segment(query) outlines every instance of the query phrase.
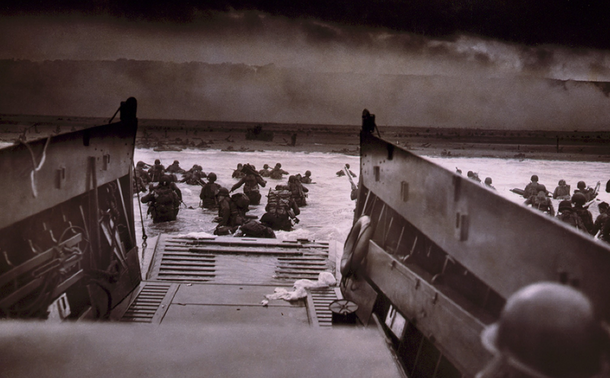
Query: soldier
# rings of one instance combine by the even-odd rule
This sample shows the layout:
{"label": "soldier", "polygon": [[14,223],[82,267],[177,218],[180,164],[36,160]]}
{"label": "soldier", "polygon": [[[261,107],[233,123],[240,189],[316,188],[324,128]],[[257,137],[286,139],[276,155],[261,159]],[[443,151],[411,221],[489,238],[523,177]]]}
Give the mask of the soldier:
{"label": "soldier", "polygon": [[174,160],[174,161],[171,165],[167,167],[166,171],[174,174],[178,173],[182,173],[181,174],[185,172],[186,171],[179,166],[179,162],[178,160]]}
{"label": "soldier", "polygon": [[184,173],[182,180],[179,182],[183,182],[189,185],[199,185],[203,186],[204,183],[202,179],[208,176],[203,172],[201,165],[194,164],[192,168],[188,171]]}
{"label": "soldier", "polygon": [[577,189],[573,192],[576,193],[581,193],[585,196],[586,200],[586,202],[588,202],[594,199],[597,195],[596,190],[590,187],[587,187],[586,183],[583,181],[579,181],[577,184]]}
{"label": "soldier", "polygon": [[600,321],[596,316],[592,302],[581,292],[571,287],[557,283],[542,282],[529,285],[517,291],[509,297],[501,313],[499,321],[489,326],[482,332],[481,341],[484,347],[493,354],[493,358],[487,366],[475,376],[478,378],[587,378],[604,375],[607,369],[608,336],[603,329]]}
{"label": "soldier", "polygon": [[145,162],[139,161],[136,166],[134,173],[134,193],[145,192],[147,191],[146,186],[152,180],[145,169]]}
{"label": "soldier", "polygon": [[151,214],[154,223],[164,222],[176,220],[180,208],[181,200],[176,192],[171,187],[171,182],[167,176],[162,176],[157,187],[152,187],[149,193],[141,199],[141,203],[149,203],[149,213]]}
{"label": "soldier", "polygon": [[300,213],[298,206],[292,197],[291,193],[286,186],[278,185],[275,190],[270,190],[268,196],[268,202],[265,208],[266,213],[261,217],[260,222],[274,230],[281,230],[288,231],[292,230],[293,224],[299,221],[297,217]]}
{"label": "soldier", "polygon": [[150,168],[148,172],[151,178],[152,183],[153,182],[158,182],[165,172],[165,167],[161,164],[159,159],[156,159],[154,165]]}
{"label": "soldier", "polygon": [[239,180],[236,184],[232,186],[230,192],[232,192],[239,188],[240,186],[244,185],[243,191],[250,200],[251,205],[256,205],[260,204],[261,195],[259,185],[265,188],[266,182],[251,165],[247,164],[242,167],[242,172],[246,175]]}
{"label": "soldier", "polygon": [[218,211],[218,225],[213,234],[220,235],[226,235],[235,232],[239,226],[245,222],[246,217],[245,215],[248,210],[249,200],[245,194],[240,193],[230,196],[228,189],[221,187],[217,193]]}
{"label": "soldier", "polygon": [[546,188],[542,185],[538,183],[539,179],[537,175],[532,175],[531,178],[531,183],[527,184],[524,190],[523,197],[527,199],[538,194],[538,193],[541,189],[541,187],[545,189],[544,190],[546,193]]}
{"label": "soldier", "polygon": [[350,170],[350,166],[349,164],[345,164],[345,169],[338,171],[336,173],[337,176],[341,177],[345,175],[345,171],[347,170],[347,171],[351,176],[352,177],[357,177],[357,175],[353,172]]}
{"label": "soldier", "polygon": [[492,184],[492,179],[490,177],[486,177],[484,183],[485,181],[485,186],[491,189],[496,190],[496,189]]}
{"label": "soldier", "polygon": [[305,184],[311,184],[312,182],[311,175],[311,171],[307,170],[304,175],[300,179],[301,182]]}
{"label": "soldier", "polygon": [[529,198],[523,203],[526,205],[530,205],[531,207],[553,216],[555,215],[555,211],[551,199],[547,197],[546,192],[541,190],[536,195]]}
{"label": "soldier", "polygon": [[564,200],[559,203],[558,210],[557,219],[585,232],[587,232],[586,228],[580,217],[574,212],[572,206],[571,202],[567,200]]}
{"label": "soldier", "polygon": [[298,180],[296,176],[292,175],[289,178],[287,187],[291,191],[292,197],[295,201],[298,206],[301,207],[306,206],[306,194],[309,190],[307,188],[303,187],[302,183]]}
{"label": "soldier", "polygon": [[263,169],[259,171],[260,176],[265,177],[269,177],[271,172],[271,171],[268,164],[264,164]]}
{"label": "soldier", "polygon": [[581,219],[586,229],[589,234],[594,235],[594,225],[591,212],[587,209],[583,207],[587,201],[585,195],[581,193],[575,193],[572,197],[571,201],[574,206],[573,210]]}
{"label": "soldier", "polygon": [[221,187],[216,182],[217,176],[214,172],[210,172],[207,177],[208,183],[204,184],[201,190],[200,197],[202,204],[203,208],[211,209],[215,209],[218,205],[216,195]]}
{"label": "soldier", "polygon": [[273,179],[282,179],[282,178],[284,174],[288,174],[290,173],[282,169],[281,168],[281,164],[279,163],[278,162],[272,170],[271,169],[270,175],[269,177]]}
{"label": "soldier", "polygon": [[553,193],[553,199],[569,200],[570,198],[570,185],[567,185],[565,180],[561,179],[560,181],[559,179],[558,185],[555,189]]}
{"label": "soldier", "polygon": [[606,225],[610,216],[608,212],[610,208],[609,204],[605,202],[598,203],[599,214],[595,220],[593,229],[592,234],[597,235],[601,230],[601,232],[598,236],[598,238],[607,242],[610,242],[610,238],[609,231],[610,233],[610,228]]}
{"label": "soldier", "polygon": [[239,163],[238,165],[237,163],[237,167],[234,171],[232,175],[232,178],[236,178],[240,179],[244,177],[245,175],[246,174],[242,172],[243,164]]}
{"label": "soldier", "polygon": [[478,178],[478,174],[472,171],[468,171],[467,173],[467,177],[472,180],[480,183],[481,181],[479,177]]}

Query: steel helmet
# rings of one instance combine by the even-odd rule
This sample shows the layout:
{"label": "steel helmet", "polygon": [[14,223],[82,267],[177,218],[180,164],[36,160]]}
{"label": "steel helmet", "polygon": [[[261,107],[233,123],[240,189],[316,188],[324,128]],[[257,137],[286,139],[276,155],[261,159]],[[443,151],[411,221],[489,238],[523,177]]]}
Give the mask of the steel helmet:
{"label": "steel helmet", "polygon": [[159,184],[162,185],[169,185],[171,182],[171,180],[169,176],[165,175],[159,179]]}
{"label": "steel helmet", "polygon": [[586,185],[587,184],[583,181],[579,181],[577,184],[577,188],[581,189],[585,189]]}
{"label": "steel helmet", "polygon": [[217,196],[224,196],[228,197],[230,194],[229,195],[229,190],[226,188],[223,187],[219,189],[216,195]]}
{"label": "steel helmet", "polygon": [[269,165],[268,164],[264,164],[263,168],[265,169],[269,168]]}
{"label": "steel helmet", "polygon": [[531,177],[531,181],[533,182],[537,182],[539,179],[537,175],[532,175]]}
{"label": "steel helmet", "polygon": [[207,177],[209,181],[215,181],[217,179],[217,175],[213,172],[210,172]]}
{"label": "steel helmet", "polygon": [[571,202],[575,204],[584,205],[587,201],[587,200],[584,194],[580,193],[574,193],[571,199]]}
{"label": "steel helmet", "polygon": [[305,176],[310,176],[311,175],[311,171],[308,170],[305,172]]}
{"label": "steel helmet", "polygon": [[598,373],[601,368],[601,359],[607,344],[607,339],[599,321],[595,317],[593,305],[587,297],[575,289],[568,286],[549,282],[542,282],[526,286],[509,297],[497,323],[486,328],[481,336],[484,347],[495,355],[502,355],[510,366],[528,375],[538,377],[561,378],[586,378]]}
{"label": "steel helmet", "polygon": [[571,202],[567,200],[564,200],[559,203],[558,210],[561,212],[565,210],[573,208],[572,207]]}

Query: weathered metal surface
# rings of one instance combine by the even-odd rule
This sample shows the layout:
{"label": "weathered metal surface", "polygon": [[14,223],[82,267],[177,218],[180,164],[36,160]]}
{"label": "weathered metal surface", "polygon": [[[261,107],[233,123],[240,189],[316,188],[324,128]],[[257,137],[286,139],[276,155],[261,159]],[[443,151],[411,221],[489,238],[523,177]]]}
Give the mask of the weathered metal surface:
{"label": "weathered metal surface", "polygon": [[308,291],[307,300],[307,306],[310,311],[308,312],[310,324],[315,327],[319,327],[328,328],[332,327],[332,312],[329,307],[332,302],[338,299],[342,299],[342,295],[339,289],[334,287],[322,288],[312,289]]}
{"label": "weathered metal surface", "polygon": [[[132,165],[137,123],[131,122],[120,122],[114,124],[95,127],[83,130],[22,143],[0,149],[0,169],[3,173],[3,179],[0,183],[0,189],[4,194],[0,219],[0,229],[83,194],[92,189],[92,178],[94,173],[99,186],[114,181],[128,174]],[[95,160],[95,168],[90,163],[90,159]]]}
{"label": "weathered metal surface", "polygon": [[523,286],[537,281],[563,281],[577,286],[590,297],[606,320],[610,319],[610,275],[610,247],[586,235],[541,213],[512,202],[468,179],[438,166],[427,160],[369,134],[363,134],[361,146],[361,182],[359,204],[360,211],[366,200],[363,193],[368,189],[381,200],[401,215],[471,273],[505,298]]}
{"label": "weathered metal surface", "polygon": [[[402,314],[413,323],[427,338],[435,340],[435,344],[456,366],[460,366],[462,371],[467,372],[467,376],[473,376],[483,368],[484,364],[491,355],[480,343],[480,335],[485,325],[483,321],[472,315],[464,304],[455,302],[438,287],[430,283],[431,277],[427,277],[423,274],[419,275],[413,270],[400,264],[397,260],[371,241],[364,274],[372,280]],[[486,318],[487,323],[493,319]]]}
{"label": "weathered metal surface", "polygon": [[165,313],[165,311],[177,289],[177,285],[153,282],[143,283],[135,298],[131,303],[128,309],[120,316],[119,320],[123,322],[150,323],[159,323]]}
{"label": "weathered metal surface", "polygon": [[38,376],[53,377],[93,376],[102,377],[266,377],[293,377],[297,376],[318,377],[402,377],[377,330],[358,330],[339,328],[323,330],[306,327],[282,327],[278,325],[250,327],[235,323],[224,325],[209,322],[204,318],[198,323],[186,323],[153,328],[131,326],[123,323],[99,324],[42,325],[35,323],[19,323],[7,322],[0,324],[0,363],[4,375],[17,378]]}
{"label": "weathered metal surface", "polygon": [[[155,248],[155,255],[148,274],[149,279],[180,282],[208,282],[274,284],[291,284],[298,279],[317,279],[320,273],[330,269],[328,262],[328,243],[320,242],[309,243],[280,241],[272,239],[261,239],[224,237],[195,239],[161,235]],[[245,281],[240,277],[245,275],[249,278]],[[240,256],[239,259],[232,256]]]}

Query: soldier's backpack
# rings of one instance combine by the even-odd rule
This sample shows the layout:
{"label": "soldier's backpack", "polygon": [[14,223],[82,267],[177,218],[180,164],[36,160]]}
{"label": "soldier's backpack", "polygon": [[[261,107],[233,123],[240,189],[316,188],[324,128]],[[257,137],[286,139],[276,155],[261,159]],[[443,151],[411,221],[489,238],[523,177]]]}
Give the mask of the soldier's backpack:
{"label": "soldier's backpack", "polygon": [[155,217],[161,217],[165,218],[169,217],[173,217],[175,212],[175,203],[177,199],[177,194],[170,188],[162,188],[155,191],[155,200],[154,205]]}
{"label": "soldier's backpack", "polygon": [[281,216],[288,214],[292,212],[290,206],[290,201],[292,193],[288,190],[280,189],[281,190],[276,190],[270,189],[268,196],[268,203],[266,208],[267,212]]}
{"label": "soldier's backpack", "polygon": [[250,220],[241,226],[241,230],[244,236],[262,238],[276,238],[274,231],[270,228],[255,220]]}

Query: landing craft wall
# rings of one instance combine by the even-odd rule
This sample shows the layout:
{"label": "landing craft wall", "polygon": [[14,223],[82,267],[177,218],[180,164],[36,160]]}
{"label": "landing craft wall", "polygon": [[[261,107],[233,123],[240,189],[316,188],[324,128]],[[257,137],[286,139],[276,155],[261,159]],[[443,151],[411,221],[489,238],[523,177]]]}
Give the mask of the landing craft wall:
{"label": "landing craft wall", "polygon": [[[542,213],[509,201],[483,186],[370,134],[364,132],[361,136],[361,166],[359,192],[355,220],[364,215],[369,216],[376,230],[367,245],[367,258],[342,281],[344,295],[359,304],[359,316],[366,324],[372,316],[384,324],[407,371],[417,376],[474,376],[490,356],[480,345],[479,336],[485,325],[497,320],[505,299],[523,286],[540,281],[554,281],[578,287],[590,297],[606,322],[610,319],[610,278],[607,274],[610,268],[610,247]],[[455,367],[459,372],[438,374],[443,365],[446,372]],[[436,351],[428,353],[412,352],[423,349]],[[406,345],[415,337],[416,345]]]}
{"label": "landing craft wall", "polygon": [[49,304],[65,293],[63,317],[91,316],[98,319],[108,316],[111,309],[137,285],[140,279],[139,266],[135,241],[132,186],[133,157],[137,127],[135,98],[121,104],[121,122],[100,126],[29,142],[23,141],[18,144],[0,150],[0,167],[4,175],[0,185],[3,195],[3,211],[0,215],[0,249],[3,255],[0,259],[0,316],[15,318],[46,318]]}

